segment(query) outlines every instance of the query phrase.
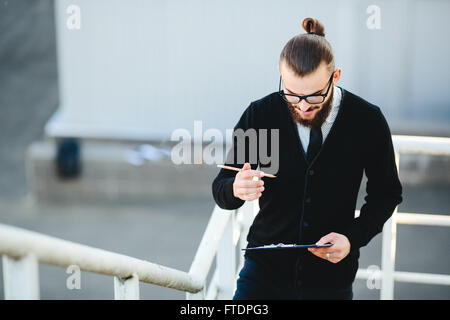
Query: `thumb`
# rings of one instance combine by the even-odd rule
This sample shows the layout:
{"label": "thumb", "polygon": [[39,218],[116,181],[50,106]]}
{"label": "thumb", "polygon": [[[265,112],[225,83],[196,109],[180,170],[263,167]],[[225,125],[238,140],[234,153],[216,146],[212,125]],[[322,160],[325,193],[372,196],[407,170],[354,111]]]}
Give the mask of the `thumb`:
{"label": "thumb", "polygon": [[334,243],[335,237],[333,233],[329,233],[321,238],[316,244],[318,245],[322,245],[328,243]]}
{"label": "thumb", "polygon": [[250,170],[251,168],[250,164],[249,163],[245,163],[243,167],[242,166],[242,170]]}

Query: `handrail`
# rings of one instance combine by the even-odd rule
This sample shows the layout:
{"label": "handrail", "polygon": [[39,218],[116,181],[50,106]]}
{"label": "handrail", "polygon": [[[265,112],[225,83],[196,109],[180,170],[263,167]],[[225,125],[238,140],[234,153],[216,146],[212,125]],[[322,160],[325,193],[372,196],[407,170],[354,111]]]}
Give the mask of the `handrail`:
{"label": "handrail", "polygon": [[[450,276],[443,274],[418,273],[412,272],[398,271],[394,271],[393,276],[394,280],[399,282],[416,283],[423,284],[446,285],[450,285]],[[370,270],[361,268],[357,270],[356,279],[362,279],[381,280],[382,276],[381,270]]]}
{"label": "handrail", "polygon": [[396,222],[399,224],[420,225],[437,226],[445,226],[450,227],[450,216],[446,215],[425,214],[409,213],[397,213]]}
{"label": "handrail", "polygon": [[[371,279],[377,278],[381,280],[381,286],[380,299],[394,299],[394,282],[396,281],[450,285],[450,275],[430,274],[423,273],[403,272],[395,270],[395,260],[397,224],[409,224],[439,226],[450,226],[450,217],[441,215],[416,214],[408,213],[398,213],[396,206],[393,214],[383,226],[382,239],[382,261],[381,274],[376,272],[371,272],[367,269],[359,269],[355,278],[360,279],[366,278]],[[450,156],[450,138],[394,135],[392,136],[395,152],[395,157],[398,170],[400,169],[400,162],[399,158],[401,154],[423,154],[441,156],[441,155]]]}
{"label": "handrail", "polygon": [[124,279],[128,278],[136,274],[140,281],[183,291],[195,293],[203,288],[203,281],[188,273],[124,255],[103,250],[41,234],[31,231],[11,226],[0,224],[0,253],[16,259],[26,256],[28,254],[34,254],[38,261],[43,263],[65,267],[72,265],[77,265],[81,270],[108,275],[115,276]]}
{"label": "handrail", "polygon": [[[425,214],[413,213],[408,213],[398,212],[396,215],[396,223],[399,224],[418,225],[441,226],[450,226],[450,215]],[[360,210],[355,210],[355,218],[360,216]]]}
{"label": "handrail", "polygon": [[394,148],[397,153],[414,154],[446,155],[449,156],[450,154],[450,138],[444,137],[434,137],[420,136],[398,135],[392,135],[393,145],[394,143]]}

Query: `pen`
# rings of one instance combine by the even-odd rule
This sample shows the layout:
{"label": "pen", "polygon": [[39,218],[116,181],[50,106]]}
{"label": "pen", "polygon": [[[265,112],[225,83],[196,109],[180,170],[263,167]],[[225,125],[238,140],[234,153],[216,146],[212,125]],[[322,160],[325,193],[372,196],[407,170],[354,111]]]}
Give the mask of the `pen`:
{"label": "pen", "polygon": [[[237,171],[241,171],[241,169],[229,166],[223,165],[217,165],[218,167],[230,170]],[[265,173],[263,172],[265,177],[266,176],[272,178],[276,178],[276,176],[271,174]]]}

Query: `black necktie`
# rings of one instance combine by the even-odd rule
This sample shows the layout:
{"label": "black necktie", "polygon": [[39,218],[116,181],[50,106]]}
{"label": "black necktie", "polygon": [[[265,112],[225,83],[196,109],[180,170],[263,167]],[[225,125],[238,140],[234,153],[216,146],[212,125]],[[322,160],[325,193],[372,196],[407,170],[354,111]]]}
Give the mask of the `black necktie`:
{"label": "black necktie", "polygon": [[322,134],[321,129],[319,126],[318,128],[314,127],[310,129],[310,139],[307,151],[307,159],[310,164],[311,162],[317,154],[321,147],[322,143]]}

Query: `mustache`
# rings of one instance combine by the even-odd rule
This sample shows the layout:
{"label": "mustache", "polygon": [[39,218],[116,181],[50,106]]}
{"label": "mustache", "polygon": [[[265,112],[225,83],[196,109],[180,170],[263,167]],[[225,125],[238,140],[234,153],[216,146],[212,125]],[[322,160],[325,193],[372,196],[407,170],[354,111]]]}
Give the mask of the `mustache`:
{"label": "mustache", "polygon": [[298,106],[294,105],[294,108],[302,111],[307,111],[314,110],[320,108],[320,106],[307,106],[309,107],[305,110],[300,110],[302,109]]}

